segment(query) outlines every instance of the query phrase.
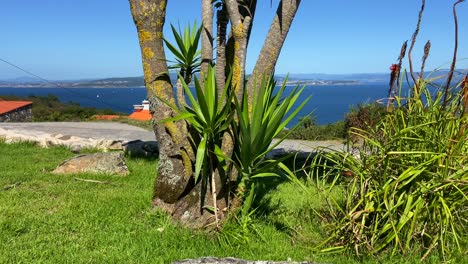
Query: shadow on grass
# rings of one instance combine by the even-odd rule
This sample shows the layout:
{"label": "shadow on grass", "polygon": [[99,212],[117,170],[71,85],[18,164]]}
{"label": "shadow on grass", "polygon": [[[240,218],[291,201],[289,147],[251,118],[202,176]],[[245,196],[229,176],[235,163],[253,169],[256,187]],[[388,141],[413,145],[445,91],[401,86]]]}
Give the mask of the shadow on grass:
{"label": "shadow on grass", "polygon": [[[282,162],[294,173],[295,180],[303,181],[317,184],[319,180],[323,183],[330,183],[336,180],[336,177],[340,177],[341,172],[335,169],[333,163],[326,158],[326,153],[320,151],[316,152],[300,152],[295,155],[291,155]],[[283,174],[278,177],[262,178],[258,179],[256,183],[256,194],[254,204],[254,208],[258,208],[256,212],[257,216],[264,216],[272,214],[279,209],[279,203],[273,203],[271,199],[273,197],[266,195],[277,190],[280,185],[289,182],[293,182],[289,175]],[[285,226],[276,226],[280,230],[285,229]],[[297,185],[298,192],[301,187]],[[282,157],[274,157],[278,159]]]}
{"label": "shadow on grass", "polygon": [[157,156],[139,156],[128,154],[126,152],[125,157],[127,159],[136,161],[139,160],[143,160],[151,162],[155,162],[159,160],[159,157]]}
{"label": "shadow on grass", "polygon": [[136,141],[131,141],[123,144],[124,151],[125,155],[126,158],[135,159],[144,159],[150,161],[154,161],[158,160],[159,156],[159,146],[157,142],[155,141],[148,141],[134,140]]}

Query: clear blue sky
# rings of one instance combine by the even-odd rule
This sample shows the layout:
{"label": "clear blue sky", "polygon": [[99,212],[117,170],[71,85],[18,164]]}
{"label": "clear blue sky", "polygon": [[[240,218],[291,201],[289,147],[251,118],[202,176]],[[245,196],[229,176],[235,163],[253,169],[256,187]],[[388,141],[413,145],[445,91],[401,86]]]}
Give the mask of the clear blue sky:
{"label": "clear blue sky", "polygon": [[[139,47],[135,28],[130,13],[128,1],[124,0],[16,0],[2,2],[0,9],[0,58],[8,60],[36,74],[49,79],[68,79],[93,78],[142,75]],[[390,65],[396,61],[402,42],[410,38],[414,30],[420,5],[420,0],[400,0],[386,1],[364,0],[303,0],[278,62],[277,73],[342,73],[387,72]],[[450,62],[453,50],[453,19],[451,14],[452,0],[427,0],[426,7],[421,30],[413,56],[418,66],[424,44],[429,38],[433,44],[427,67],[431,69]],[[258,5],[253,34],[248,52],[247,71],[251,72],[279,0],[273,0],[273,7],[268,0],[260,0]],[[184,25],[199,19],[201,10],[199,0],[169,0],[166,24],[172,23]],[[458,6],[460,32],[459,45],[459,58],[468,58],[468,1]],[[0,79],[17,77],[25,74],[0,62]],[[457,68],[468,68],[468,60],[458,61]]]}

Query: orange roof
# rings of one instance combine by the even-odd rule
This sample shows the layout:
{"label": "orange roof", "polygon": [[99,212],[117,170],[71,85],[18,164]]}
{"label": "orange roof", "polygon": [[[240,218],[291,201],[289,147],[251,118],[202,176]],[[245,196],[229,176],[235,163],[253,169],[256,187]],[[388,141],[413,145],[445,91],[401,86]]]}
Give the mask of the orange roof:
{"label": "orange roof", "polygon": [[147,110],[143,110],[139,111],[136,111],[129,116],[129,118],[136,119],[136,120],[147,121],[152,119],[150,112]]}
{"label": "orange roof", "polygon": [[19,108],[32,104],[32,102],[28,101],[0,101],[0,114],[2,114],[7,113]]}

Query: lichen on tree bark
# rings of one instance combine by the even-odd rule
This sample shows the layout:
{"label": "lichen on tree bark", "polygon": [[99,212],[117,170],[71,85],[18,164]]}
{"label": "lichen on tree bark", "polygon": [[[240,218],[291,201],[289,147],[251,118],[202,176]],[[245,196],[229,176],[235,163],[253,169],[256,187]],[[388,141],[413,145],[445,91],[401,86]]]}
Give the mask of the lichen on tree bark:
{"label": "lichen on tree bark", "polygon": [[[163,29],[165,20],[167,0],[129,0],[132,14],[137,30],[141,51],[145,84],[153,115],[153,125],[156,138],[159,144],[160,156],[154,190],[153,203],[157,206],[164,208],[176,218],[192,226],[198,226],[209,224],[213,219],[211,214],[205,213],[204,206],[212,199],[211,195],[215,194],[220,197],[215,203],[220,209],[220,218],[229,206],[230,181],[235,177],[218,173],[214,173],[217,177],[213,183],[216,189],[211,192],[204,192],[199,184],[195,183],[193,175],[194,147],[190,139],[190,127],[183,121],[161,123],[161,121],[176,115],[173,109],[162,102],[168,102],[175,105],[176,101],[172,83],[169,77],[163,42]],[[218,46],[216,71],[218,88],[222,89],[228,71],[232,71],[232,79],[237,99],[241,98],[245,83],[245,67],[247,52],[257,1],[253,0],[242,1],[234,0],[222,0],[217,18],[222,20],[217,22],[218,30],[217,42]],[[254,71],[254,77],[272,73],[289,28],[299,5],[301,0],[281,0],[279,4],[276,15]],[[202,77],[206,71],[205,67],[212,63],[213,43],[212,31],[213,5],[212,0],[201,0],[203,8],[202,63]],[[223,142],[223,149],[228,155],[232,154],[233,141],[227,133]],[[230,21],[231,26],[230,35],[227,40],[225,30]]]}

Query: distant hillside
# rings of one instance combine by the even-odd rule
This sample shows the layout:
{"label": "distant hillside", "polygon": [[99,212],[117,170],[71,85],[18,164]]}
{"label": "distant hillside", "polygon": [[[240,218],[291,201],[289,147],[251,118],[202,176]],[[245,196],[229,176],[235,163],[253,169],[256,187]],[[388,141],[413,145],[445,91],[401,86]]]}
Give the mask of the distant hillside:
{"label": "distant hillside", "polygon": [[[140,77],[121,77],[109,78],[94,80],[90,80],[82,82],[82,81],[73,82],[70,87],[81,87],[85,88],[89,87],[102,88],[129,88],[144,87],[144,79],[141,75]],[[177,73],[170,73],[170,77],[174,84],[177,77]]]}
{"label": "distant hillside", "polygon": [[389,78],[389,73],[369,73],[347,74],[336,74],[314,73],[305,73],[303,74],[288,74],[290,75],[283,74],[277,75],[277,79],[282,79],[288,76],[288,80],[292,81],[297,80],[315,80],[336,81],[343,81],[366,82],[387,82]]}
{"label": "distant hillside", "polygon": [[[144,82],[143,77],[121,77],[90,80],[62,81],[56,81],[46,82],[32,78],[26,77],[4,80],[0,80],[0,87],[51,87],[55,86],[71,88],[129,88],[144,87]],[[292,85],[296,84],[315,85],[344,85],[366,83],[386,83],[389,81],[390,73],[367,73],[345,74],[306,73],[302,74],[277,74],[275,77],[278,82],[282,82],[288,75],[288,84]],[[443,80],[447,76],[448,70],[444,69],[436,72],[426,72],[425,77],[431,76],[431,78],[438,76]],[[467,73],[467,69],[455,71],[453,83],[460,81],[463,76]],[[170,73],[170,77],[174,84],[177,77],[177,73]]]}
{"label": "distant hillside", "polygon": [[92,80],[81,82],[79,81],[68,84],[68,87],[81,87],[85,88],[89,87],[104,88],[110,87],[108,88],[118,88],[123,87],[121,88],[134,87],[143,87],[144,85],[144,81],[143,77],[119,77],[115,78],[109,78],[96,80]]}
{"label": "distant hillside", "polygon": [[[305,81],[321,80],[330,81],[332,80],[336,82],[343,81],[352,81],[362,83],[389,82],[390,72],[386,73],[365,73],[343,74],[310,73],[300,74],[288,74],[290,75],[283,74],[277,75],[277,79],[281,80],[288,76],[288,81],[294,81],[298,80]],[[443,69],[435,71],[428,71],[424,73],[424,78],[430,78],[436,80],[445,80],[448,74],[449,70],[447,69]],[[468,73],[468,69],[459,69],[454,72],[453,83],[460,81]],[[419,75],[419,72],[415,72],[416,75]]]}
{"label": "distant hillside", "polygon": [[[19,87],[36,88],[45,87],[49,88],[53,87],[80,88],[131,88],[144,87],[144,80],[142,76],[138,77],[119,77],[100,79],[71,80],[63,81],[53,81],[47,82],[40,80],[32,78],[24,78],[24,77],[12,79],[0,80],[0,87]],[[169,77],[173,80],[176,80],[177,76],[175,73],[171,73]]]}
{"label": "distant hillside", "polygon": [[36,83],[38,82],[38,78],[34,77],[26,76],[20,76],[22,77],[11,78],[3,80],[0,80],[0,83],[32,83]]}

